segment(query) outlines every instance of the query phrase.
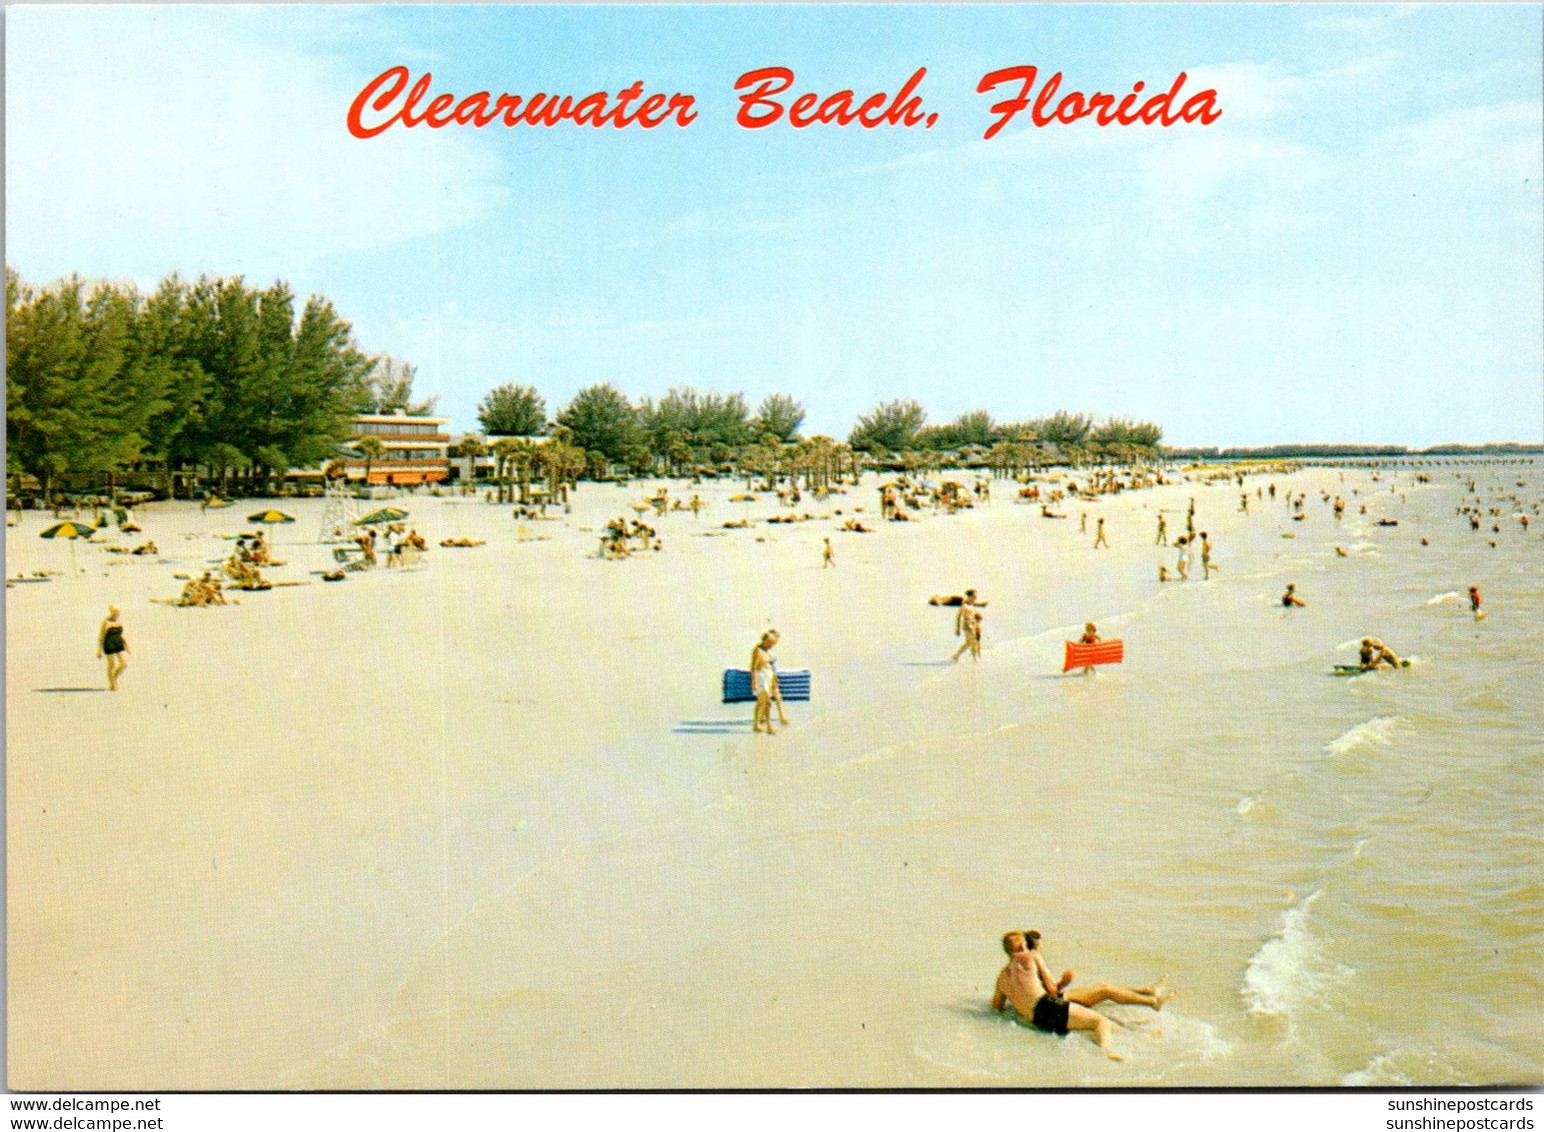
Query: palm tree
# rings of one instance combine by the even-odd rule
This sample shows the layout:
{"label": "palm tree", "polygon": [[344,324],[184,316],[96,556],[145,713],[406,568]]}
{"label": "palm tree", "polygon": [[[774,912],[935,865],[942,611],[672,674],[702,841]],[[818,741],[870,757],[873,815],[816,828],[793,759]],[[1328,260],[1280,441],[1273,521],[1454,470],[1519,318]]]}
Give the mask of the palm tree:
{"label": "palm tree", "polygon": [[532,469],[537,460],[538,446],[526,438],[507,438],[499,443],[504,444],[508,465],[514,469],[518,484],[519,502],[523,505],[529,503],[529,490]]}
{"label": "palm tree", "polygon": [[511,493],[508,478],[508,473],[513,462],[513,457],[519,442],[513,437],[505,437],[492,442],[490,449],[495,458],[495,478],[498,503],[508,502]]}
{"label": "palm tree", "polygon": [[467,433],[449,449],[449,454],[456,457],[467,457],[469,461],[469,472],[464,491],[468,493],[475,489],[476,477],[476,460],[487,452],[487,448],[477,434]]}
{"label": "palm tree", "polygon": [[368,435],[361,438],[356,442],[356,446],[365,457],[365,473],[364,482],[366,487],[370,487],[370,478],[374,463],[384,457],[387,451],[383,442],[377,437]]}

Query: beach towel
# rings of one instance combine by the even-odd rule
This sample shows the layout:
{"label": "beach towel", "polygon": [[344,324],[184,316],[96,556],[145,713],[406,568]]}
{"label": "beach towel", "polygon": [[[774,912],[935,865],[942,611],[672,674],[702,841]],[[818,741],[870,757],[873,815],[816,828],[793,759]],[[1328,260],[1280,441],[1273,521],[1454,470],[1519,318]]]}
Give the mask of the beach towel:
{"label": "beach towel", "polygon": [[1123,662],[1123,640],[1115,639],[1087,645],[1069,641],[1065,643],[1064,673],[1073,669],[1105,664]]}
{"label": "beach towel", "polygon": [[[723,674],[722,687],[722,703],[754,702],[756,698],[753,691],[749,669],[726,669]],[[780,670],[777,674],[781,696],[784,701],[809,701],[811,697],[811,670]]]}

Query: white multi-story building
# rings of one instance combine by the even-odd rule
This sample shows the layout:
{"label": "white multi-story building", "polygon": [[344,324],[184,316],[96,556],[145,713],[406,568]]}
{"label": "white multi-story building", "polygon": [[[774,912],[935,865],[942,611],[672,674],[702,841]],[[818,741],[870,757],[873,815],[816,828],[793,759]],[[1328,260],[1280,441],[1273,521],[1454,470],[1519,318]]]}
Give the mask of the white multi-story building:
{"label": "white multi-story building", "polygon": [[354,443],[368,436],[378,439],[386,449],[384,456],[374,460],[351,456],[342,461],[347,479],[377,485],[407,486],[446,481],[450,473],[448,449],[452,441],[446,430],[451,418],[394,414],[363,414],[352,418]]}

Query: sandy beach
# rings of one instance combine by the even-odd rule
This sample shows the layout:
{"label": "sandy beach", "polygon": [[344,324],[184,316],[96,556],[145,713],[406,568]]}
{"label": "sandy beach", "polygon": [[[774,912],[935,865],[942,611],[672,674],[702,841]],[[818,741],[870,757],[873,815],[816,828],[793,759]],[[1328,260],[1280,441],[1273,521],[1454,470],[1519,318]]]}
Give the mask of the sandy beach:
{"label": "sandy beach", "polygon": [[[272,529],[281,587],[206,610],[153,604],[225,554],[261,501],[206,512],[189,503],[148,504],[136,514],[145,534],[76,546],[37,538],[49,516],[29,511],[7,533],[7,577],[61,573],[7,590],[10,1085],[18,1090],[1457,1083],[1540,1082],[1537,837],[1541,526],[1476,536],[1456,519],[1463,477],[1317,468],[1248,480],[1249,513],[1234,482],[1186,483],[1062,504],[1066,520],[1045,520],[1002,479],[975,509],[880,524],[876,477],[826,500],[730,502],[744,481],[669,485],[672,496],[701,492],[707,510],[649,517],[665,548],[610,562],[594,555],[602,527],[659,485],[580,484],[571,514],[521,522],[481,497],[399,498],[431,548],[422,565],[319,580],[332,551],[317,542],[321,500],[282,501],[298,521]],[[1161,1018],[1123,1007],[1125,1066],[1105,1062],[1086,1038],[1048,1039],[987,1010],[1004,929],[1039,927],[1053,967],[1139,985],[1167,973],[1181,994]],[[813,670],[813,701],[787,705],[793,725],[772,738],[750,735],[750,705],[721,705],[718,681],[774,625],[781,666]],[[1179,535],[1191,496],[1221,572],[1211,580],[1158,585],[1157,514]],[[951,663],[953,614],[926,601],[968,587],[987,598],[982,660]],[[1125,665],[1062,677],[1061,648],[1088,619],[1128,643]],[[1326,674],[1374,630],[1427,667],[1336,682]],[[1392,937],[1428,931],[1446,961],[1400,971],[1415,1005],[1382,1003]],[[93,646],[108,603],[121,606],[131,653],[121,692],[109,694]],[[1423,989],[1440,977],[1491,1014],[1450,1034]],[[1494,885],[1476,892],[1460,828],[1480,829]],[[1536,502],[1537,464],[1476,473]],[[1442,595],[1473,583],[1496,612],[1484,623]],[[147,538],[159,557],[110,556],[97,543]],[[1412,873],[1363,882],[1338,871],[1345,862]],[[1294,580],[1309,606],[1283,612],[1282,583]],[[1284,492],[1307,492],[1306,521],[1292,522]],[[1344,493],[1349,513],[1337,524],[1320,493]],[[1401,908],[1400,883],[1424,893],[1419,908]],[[447,536],[487,540],[475,549],[440,548]],[[1408,703],[1442,685],[1452,702]],[[817,520],[767,525],[790,510]],[[1099,515],[1111,547],[1092,548]]]}

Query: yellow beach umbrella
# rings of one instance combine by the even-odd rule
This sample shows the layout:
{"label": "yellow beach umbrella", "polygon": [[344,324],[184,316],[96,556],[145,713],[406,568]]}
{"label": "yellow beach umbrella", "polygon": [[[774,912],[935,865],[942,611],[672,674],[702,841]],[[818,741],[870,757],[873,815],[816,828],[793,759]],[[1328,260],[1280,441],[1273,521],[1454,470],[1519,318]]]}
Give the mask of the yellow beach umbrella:
{"label": "yellow beach umbrella", "polygon": [[273,509],[267,509],[248,516],[248,522],[272,525],[294,522],[294,517]]}
{"label": "yellow beach umbrella", "polygon": [[74,548],[74,540],[81,538],[90,539],[95,532],[96,527],[75,521],[65,521],[55,524],[40,532],[40,537],[48,539],[64,538],[70,540],[72,567],[72,574],[78,572]]}
{"label": "yellow beach umbrella", "polygon": [[269,509],[248,516],[248,522],[268,524],[286,523],[295,521],[293,517],[277,510]]}

